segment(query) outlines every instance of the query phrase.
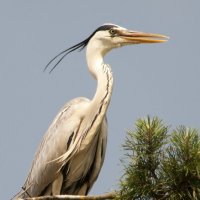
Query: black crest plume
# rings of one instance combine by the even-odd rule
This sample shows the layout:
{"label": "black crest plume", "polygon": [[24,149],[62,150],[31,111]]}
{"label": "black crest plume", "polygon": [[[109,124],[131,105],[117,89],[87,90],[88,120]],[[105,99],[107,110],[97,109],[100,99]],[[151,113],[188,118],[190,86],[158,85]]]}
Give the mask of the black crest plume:
{"label": "black crest plume", "polygon": [[88,38],[77,44],[61,52],[49,61],[47,65],[45,66],[44,71],[50,66],[50,64],[58,58],[59,58],[58,60],[53,67],[49,72],[50,74],[56,67],[64,58],[66,56],[70,53],[78,49],[80,50],[80,51],[86,47],[89,41],[93,36],[96,32],[100,31],[104,31],[109,30],[114,27],[118,27],[116,25],[110,24],[106,24],[102,26],[101,26],[94,31]]}

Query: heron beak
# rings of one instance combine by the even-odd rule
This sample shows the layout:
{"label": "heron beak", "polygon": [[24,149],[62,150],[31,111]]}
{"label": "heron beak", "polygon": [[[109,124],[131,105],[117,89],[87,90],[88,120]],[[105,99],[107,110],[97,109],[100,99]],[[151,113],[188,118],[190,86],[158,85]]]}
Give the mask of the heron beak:
{"label": "heron beak", "polygon": [[151,33],[147,33],[136,31],[132,31],[124,30],[119,32],[118,31],[119,36],[125,40],[125,43],[131,44],[135,44],[150,43],[160,43],[165,42],[170,38],[164,35]]}

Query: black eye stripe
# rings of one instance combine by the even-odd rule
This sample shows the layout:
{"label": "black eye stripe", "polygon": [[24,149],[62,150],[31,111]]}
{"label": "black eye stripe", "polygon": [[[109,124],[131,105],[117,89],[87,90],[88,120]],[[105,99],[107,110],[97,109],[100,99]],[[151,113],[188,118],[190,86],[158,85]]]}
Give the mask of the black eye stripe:
{"label": "black eye stripe", "polygon": [[103,31],[110,30],[113,28],[117,28],[117,26],[110,24],[106,24],[108,25],[103,25],[96,29],[94,32],[95,33],[99,31]]}

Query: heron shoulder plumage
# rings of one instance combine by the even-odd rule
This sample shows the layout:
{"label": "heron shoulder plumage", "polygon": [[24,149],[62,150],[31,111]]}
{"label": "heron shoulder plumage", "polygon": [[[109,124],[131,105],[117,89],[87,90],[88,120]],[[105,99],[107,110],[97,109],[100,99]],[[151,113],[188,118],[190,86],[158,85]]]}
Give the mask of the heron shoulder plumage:
{"label": "heron shoulder plumage", "polygon": [[[105,154],[105,149],[107,141],[107,123],[105,118],[93,141],[92,145],[85,148],[83,144],[85,140],[82,140],[82,153],[79,149],[79,153],[75,152],[76,145],[80,139],[77,133],[78,129],[79,128],[83,117],[81,110],[85,110],[91,100],[82,97],[74,99],[65,105],[58,114],[47,131],[42,141],[36,154],[28,177],[24,185],[20,195],[22,197],[27,197],[32,194],[36,196],[41,195],[51,195],[53,184],[60,176],[61,173],[64,180],[69,180],[62,183],[62,189],[61,193],[77,194],[81,193],[84,194],[89,191],[97,177],[104,160]],[[69,156],[73,158],[73,162],[67,162],[66,166],[62,167],[63,163],[59,162],[57,158],[62,157],[69,149],[73,153]],[[88,155],[86,158],[88,158],[86,161],[85,156]],[[81,113],[80,116],[76,113]]]}

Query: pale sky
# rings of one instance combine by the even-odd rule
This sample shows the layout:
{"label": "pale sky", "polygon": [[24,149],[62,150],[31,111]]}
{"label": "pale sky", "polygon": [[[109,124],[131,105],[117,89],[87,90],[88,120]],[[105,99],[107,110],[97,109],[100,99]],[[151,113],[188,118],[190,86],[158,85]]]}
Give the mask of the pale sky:
{"label": "pale sky", "polygon": [[19,191],[25,180],[36,150],[45,132],[61,107],[70,99],[81,96],[92,98],[96,88],[96,83],[87,70],[85,58],[85,50],[68,55],[52,74],[43,73],[43,69],[50,59],[63,50],[85,39],[99,26],[108,21],[130,29],[163,34],[170,36],[169,42],[161,44],[128,46],[111,52],[106,56],[105,60],[112,68],[114,76],[114,87],[112,99],[107,113],[109,126],[108,143],[105,162],[99,177],[90,194],[98,194],[117,189],[119,179],[124,172],[120,162],[124,152],[122,148],[126,135],[126,130],[133,128],[135,120],[141,117],[156,115],[173,128],[181,124],[192,127],[200,128],[200,66],[199,62],[200,48],[199,42],[200,28],[200,1],[176,0],[161,1],[157,0],[148,1],[144,0],[109,1],[105,0],[98,1],[88,0],[83,1],[45,0],[41,1],[37,0],[31,1],[20,0],[16,1],[2,0],[0,7],[0,58],[0,65],[1,69],[0,78],[0,89],[1,93],[0,114],[1,127],[0,140],[0,192],[2,200],[10,198]]}

